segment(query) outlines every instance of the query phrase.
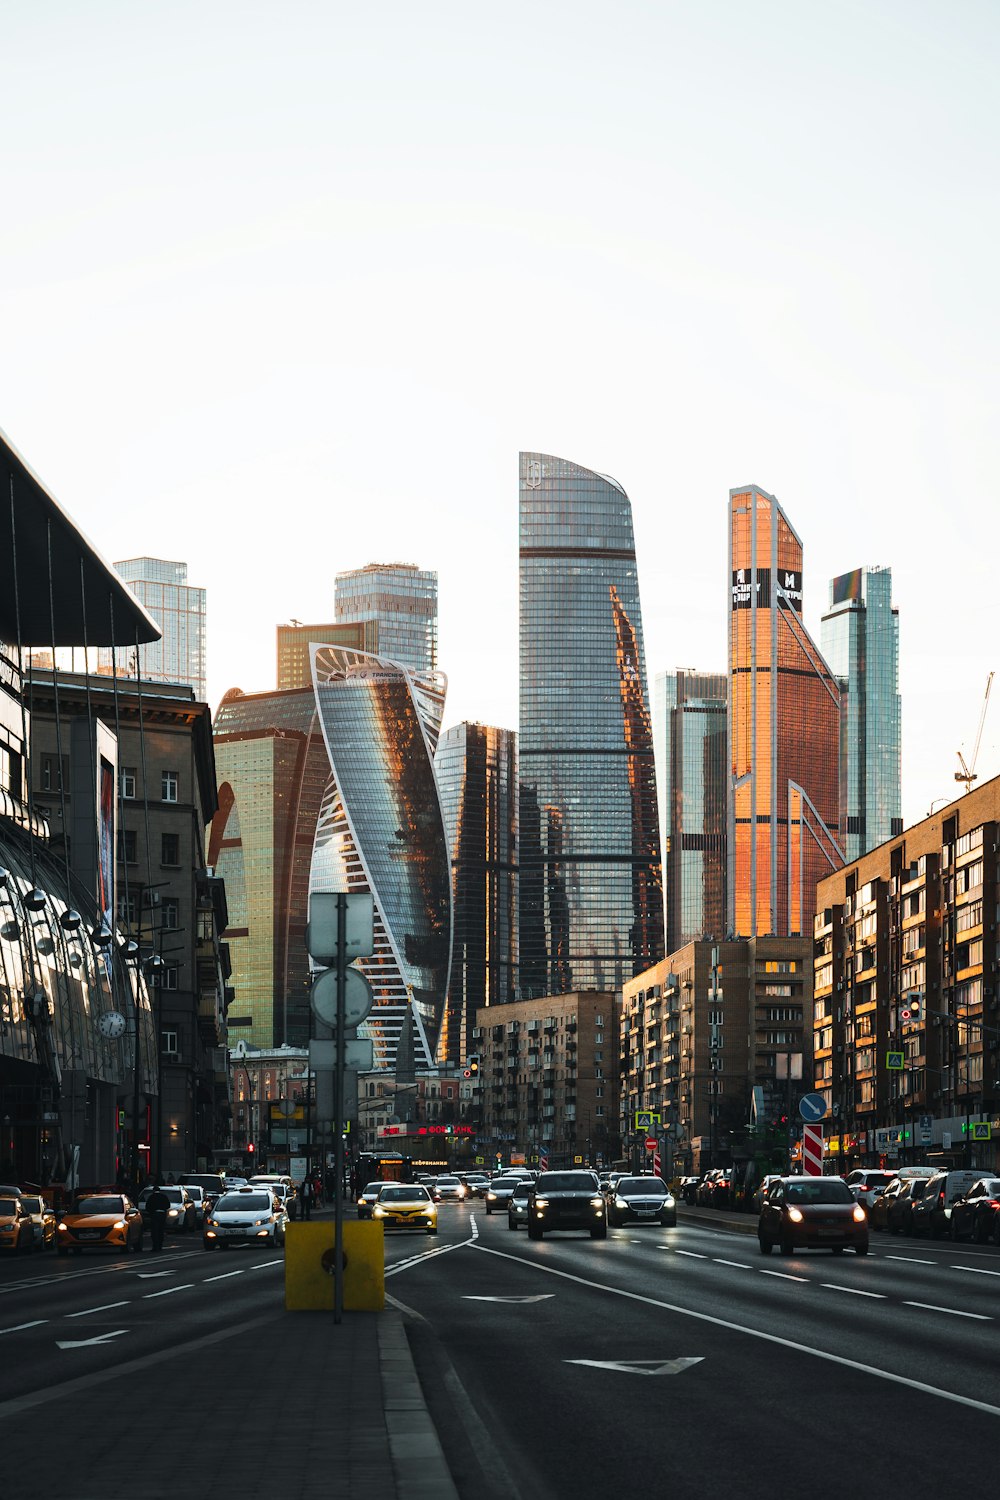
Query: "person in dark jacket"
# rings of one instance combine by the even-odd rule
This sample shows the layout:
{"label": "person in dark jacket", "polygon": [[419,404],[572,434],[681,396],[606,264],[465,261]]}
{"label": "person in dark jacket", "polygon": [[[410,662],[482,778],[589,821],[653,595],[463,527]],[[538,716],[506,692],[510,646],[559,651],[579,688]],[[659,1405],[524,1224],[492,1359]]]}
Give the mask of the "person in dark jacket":
{"label": "person in dark jacket", "polygon": [[146,1207],[149,1217],[153,1253],[162,1251],[170,1206],[170,1200],[157,1180],[156,1185],[146,1201]]}
{"label": "person in dark jacket", "polygon": [[300,1185],[299,1193],[301,1208],[302,1220],[310,1220],[314,1194],[314,1186],[312,1181],[307,1175]]}

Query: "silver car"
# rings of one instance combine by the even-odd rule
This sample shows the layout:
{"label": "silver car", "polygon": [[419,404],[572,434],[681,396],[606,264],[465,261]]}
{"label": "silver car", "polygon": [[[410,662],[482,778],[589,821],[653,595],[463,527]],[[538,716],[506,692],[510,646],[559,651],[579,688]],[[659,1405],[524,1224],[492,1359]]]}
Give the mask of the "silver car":
{"label": "silver car", "polygon": [[217,1200],[206,1218],[203,1230],[203,1248],[208,1251],[217,1248],[227,1250],[234,1244],[257,1244],[275,1248],[284,1244],[288,1215],[269,1189],[245,1187],[225,1194]]}
{"label": "silver car", "polygon": [[512,1194],[517,1187],[525,1183],[530,1187],[532,1185],[529,1179],[518,1177],[501,1177],[492,1179],[486,1194],[486,1211],[489,1216],[495,1210],[502,1211],[506,1209]]}
{"label": "silver car", "polygon": [[508,1220],[508,1228],[513,1231],[528,1223],[528,1210],[529,1194],[534,1185],[531,1181],[525,1180],[518,1183],[510,1197],[507,1204]]}

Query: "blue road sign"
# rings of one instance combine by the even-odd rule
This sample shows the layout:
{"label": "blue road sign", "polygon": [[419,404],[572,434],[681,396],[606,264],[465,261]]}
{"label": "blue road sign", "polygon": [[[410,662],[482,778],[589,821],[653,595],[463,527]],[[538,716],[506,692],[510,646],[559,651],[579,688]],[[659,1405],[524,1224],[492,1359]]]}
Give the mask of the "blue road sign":
{"label": "blue road sign", "polygon": [[805,1121],[812,1123],[817,1122],[824,1118],[828,1111],[827,1103],[820,1093],[809,1093],[800,1098],[798,1107],[801,1118]]}

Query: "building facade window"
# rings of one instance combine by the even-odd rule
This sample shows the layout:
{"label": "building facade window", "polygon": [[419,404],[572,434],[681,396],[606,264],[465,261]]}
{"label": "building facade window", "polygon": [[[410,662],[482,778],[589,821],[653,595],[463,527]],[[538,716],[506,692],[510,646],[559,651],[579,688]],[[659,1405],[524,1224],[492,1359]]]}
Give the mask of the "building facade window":
{"label": "building facade window", "polygon": [[120,794],[123,799],[134,800],[136,796],[137,780],[135,768],[122,767],[120,771]]}
{"label": "building facade window", "polygon": [[162,833],[161,838],[161,863],[166,866],[180,866],[180,838],[176,833]]}
{"label": "building facade window", "polygon": [[165,802],[176,803],[178,799],[179,778],[177,771],[163,770],[161,774],[161,800]]}
{"label": "building facade window", "polygon": [[137,835],[136,830],[128,829],[119,829],[119,857],[127,864],[137,864]]}
{"label": "building facade window", "polygon": [[161,906],[161,927],[166,930],[177,930],[179,926],[179,914],[180,904],[178,899],[170,897],[162,899]]}

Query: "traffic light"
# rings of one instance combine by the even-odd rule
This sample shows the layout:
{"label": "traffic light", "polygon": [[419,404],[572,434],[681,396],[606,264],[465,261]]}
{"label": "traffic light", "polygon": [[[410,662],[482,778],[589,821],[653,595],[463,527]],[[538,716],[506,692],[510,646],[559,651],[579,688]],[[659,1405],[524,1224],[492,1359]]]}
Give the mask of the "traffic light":
{"label": "traffic light", "polygon": [[468,1068],[470,1076],[475,1077],[479,1076],[480,1066],[480,1056],[477,1054],[473,1054],[468,1057]]}
{"label": "traffic light", "polygon": [[255,1145],[253,1141],[249,1142],[247,1147],[248,1153],[252,1156],[255,1151]]}
{"label": "traffic light", "polygon": [[920,1022],[922,1015],[921,1002],[919,998],[912,998],[901,1010],[901,1020],[906,1023],[912,1024],[916,1024]]}

